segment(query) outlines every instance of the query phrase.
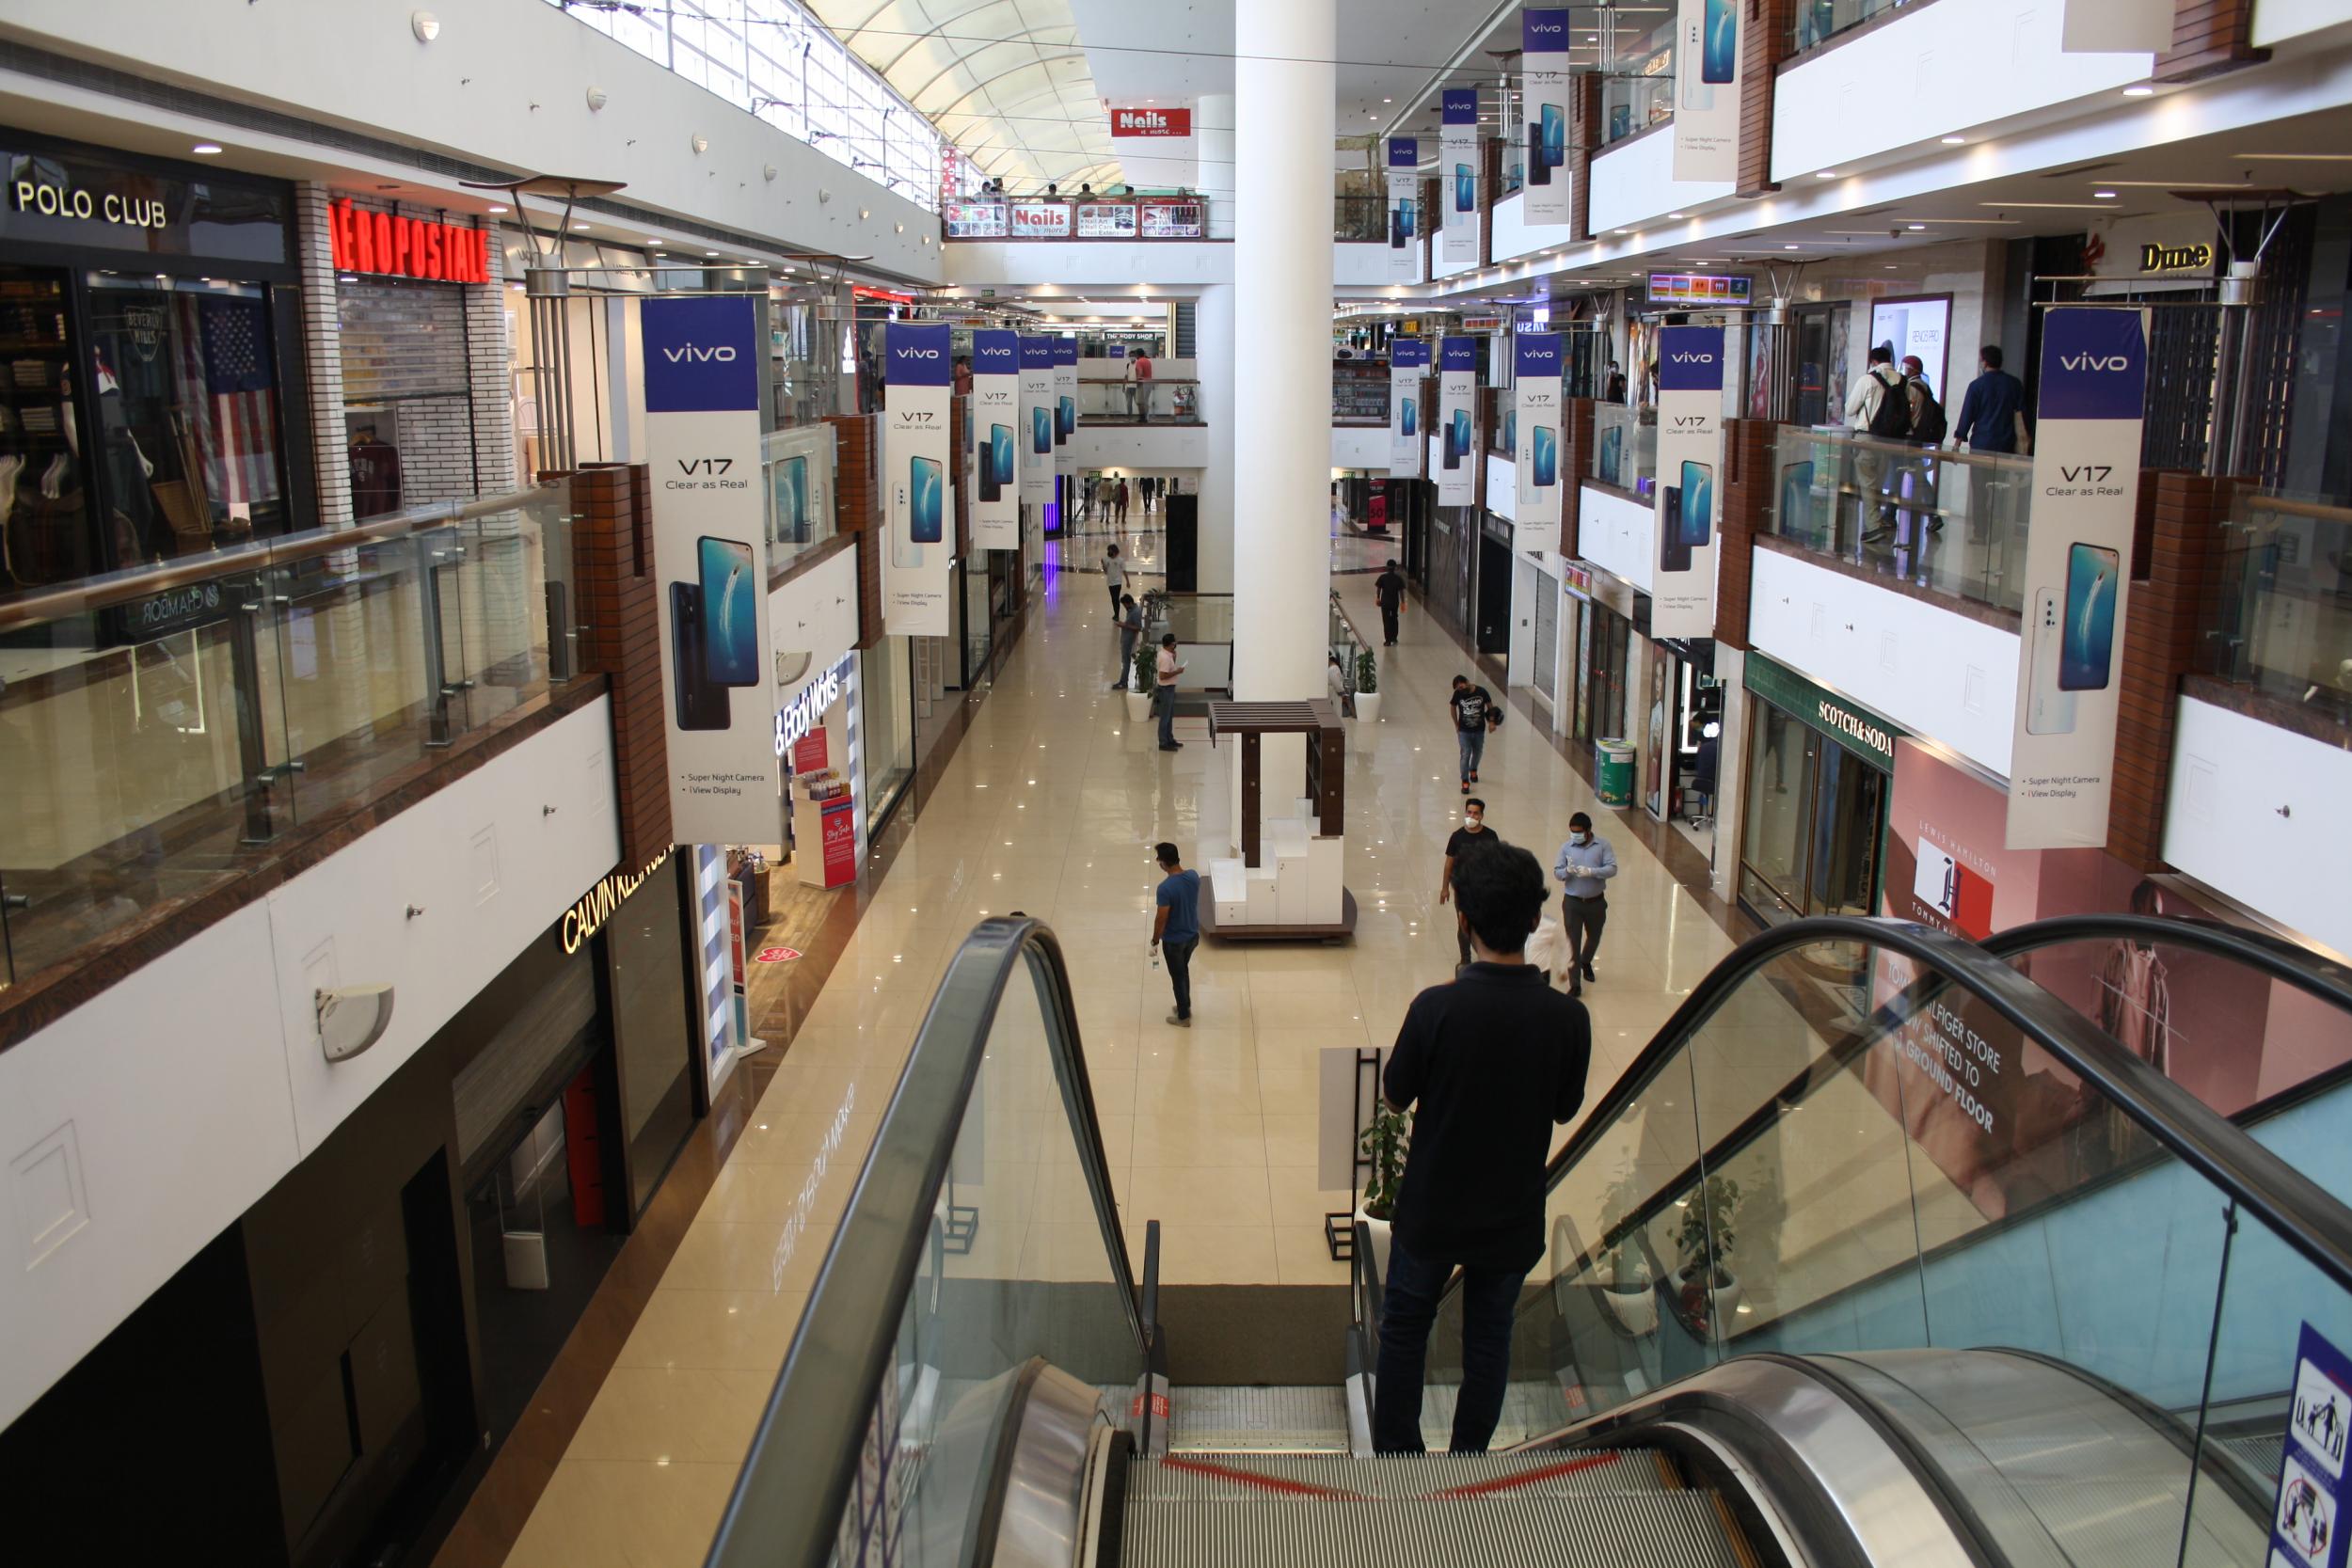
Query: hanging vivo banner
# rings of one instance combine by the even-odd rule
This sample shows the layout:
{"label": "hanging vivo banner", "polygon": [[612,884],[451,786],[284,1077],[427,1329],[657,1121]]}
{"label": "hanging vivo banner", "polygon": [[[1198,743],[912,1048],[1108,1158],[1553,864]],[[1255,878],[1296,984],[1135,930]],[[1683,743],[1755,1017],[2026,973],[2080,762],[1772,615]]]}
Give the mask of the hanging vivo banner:
{"label": "hanging vivo banner", "polygon": [[1522,11],[1522,61],[1525,107],[1522,221],[1529,226],[1557,226],[1570,224],[1573,171],[1568,160],[1567,133],[1570,75],[1569,11],[1562,8]]}
{"label": "hanging vivo banner", "polygon": [[1740,74],[1740,0],[1678,0],[1676,103],[1672,174],[1676,182],[1734,182],[1739,178]]}
{"label": "hanging vivo banner", "polygon": [[1020,401],[1019,337],[1012,331],[980,330],[973,332],[973,391],[971,400],[969,471],[971,478],[973,546],[980,549],[1017,549],[1021,485],[1017,467]]}
{"label": "hanging vivo banner", "polygon": [[2023,597],[2025,610],[2006,827],[2007,848],[2027,849],[2105,847],[2120,708],[2119,675],[2139,467],[2147,363],[2144,311],[2075,307],[2044,313],[2037,433],[2032,462],[2033,527],[2027,531]]}
{"label": "hanging vivo banner", "polygon": [[1016,427],[1020,504],[1041,509],[1054,496],[1056,404],[1053,366],[1054,339],[1024,336],[1019,339],[1018,362],[1019,384]]}
{"label": "hanging vivo banner", "polygon": [[1074,471],[1074,457],[1068,445],[1074,435],[1079,388],[1077,367],[1078,346],[1074,338],[1056,338],[1051,341],[1053,347],[1053,373],[1056,414],[1054,430],[1056,472],[1066,475]]}
{"label": "hanging vivo banner", "polygon": [[951,508],[947,465],[950,460],[951,330],[948,326],[891,323],[885,328],[885,399],[883,475],[888,499],[888,543],[884,577],[885,626],[890,635],[946,636],[952,631],[948,588],[955,544],[949,533]]}
{"label": "hanging vivo banner", "polygon": [[1517,423],[1515,543],[1519,550],[1554,555],[1560,551],[1563,486],[1561,481],[1563,340],[1559,334],[1520,334],[1514,339]]}
{"label": "hanging vivo banner", "polygon": [[1397,337],[1391,342],[1390,476],[1400,478],[1421,478],[1424,460],[1424,434],[1420,427],[1422,388],[1430,361],[1430,344],[1423,339]]}
{"label": "hanging vivo banner", "polygon": [[761,842],[776,832],[776,767],[769,731],[774,706],[767,614],[766,498],[762,488],[759,376],[765,347],[757,299],[740,295],[645,299],[639,308],[648,467],[654,479],[652,520],[674,836],[688,845]]}
{"label": "hanging vivo banner", "polygon": [[1417,137],[1394,137],[1388,141],[1386,180],[1388,256],[1386,278],[1393,283],[1418,281],[1421,227],[1417,217],[1419,145]]}
{"label": "hanging vivo banner", "polygon": [[1660,329],[1656,509],[1654,516],[1653,636],[1701,639],[1713,636],[1720,485],[1723,468],[1722,401],[1725,356],[1724,328],[1711,326],[1669,326]]}
{"label": "hanging vivo banner", "polygon": [[1443,217],[1441,259],[1448,263],[1469,263],[1478,261],[1477,210],[1478,172],[1480,160],[1479,95],[1476,88],[1449,89],[1443,92],[1439,169],[1439,204]]}
{"label": "hanging vivo banner", "polygon": [[1477,355],[1476,341],[1467,337],[1446,337],[1439,341],[1439,430],[1434,433],[1441,466],[1438,480],[1438,504],[1445,506],[1470,506],[1475,501],[1475,477],[1482,459],[1477,450],[1473,413]]}

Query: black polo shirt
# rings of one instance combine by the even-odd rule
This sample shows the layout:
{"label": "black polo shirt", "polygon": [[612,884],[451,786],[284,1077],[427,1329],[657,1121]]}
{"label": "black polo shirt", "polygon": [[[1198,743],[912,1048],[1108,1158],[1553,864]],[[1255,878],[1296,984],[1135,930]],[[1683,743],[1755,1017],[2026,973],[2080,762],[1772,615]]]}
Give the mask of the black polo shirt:
{"label": "black polo shirt", "polygon": [[1581,1004],[1553,990],[1535,967],[1482,963],[1470,965],[1459,979],[1421,991],[1409,1007],[1383,1077],[1386,1098],[1414,1110],[1410,1146],[1393,1221],[1395,1239],[1420,1259],[1499,1269],[1532,1269],[1544,1252],[1544,1167],[1550,1151],[1553,1124],[1568,1122],[1583,1102],[1591,1049],[1589,1019]]}

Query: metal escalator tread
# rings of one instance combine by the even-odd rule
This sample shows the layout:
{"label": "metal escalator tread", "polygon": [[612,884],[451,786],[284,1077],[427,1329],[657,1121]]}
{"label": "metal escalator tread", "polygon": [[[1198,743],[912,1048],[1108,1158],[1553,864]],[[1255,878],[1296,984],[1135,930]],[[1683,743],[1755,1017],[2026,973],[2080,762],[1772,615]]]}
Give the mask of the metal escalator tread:
{"label": "metal escalator tread", "polygon": [[1256,1563],[1292,1568],[1359,1568],[1370,1562],[1407,1568],[1487,1568],[1505,1563],[1532,1568],[1740,1568],[1741,1560],[1727,1541],[1711,1496],[1703,1492],[1570,1496],[1510,1494],[1438,1501],[1405,1498],[1150,1501],[1130,1491],[1125,1510],[1121,1562],[1129,1568],[1236,1568]]}
{"label": "metal escalator tread", "polygon": [[1185,1385],[1173,1393],[1168,1446],[1185,1451],[1295,1450],[1345,1453],[1347,1445],[1348,1417],[1345,1389],[1337,1385],[1287,1386]]}
{"label": "metal escalator tread", "polygon": [[[1389,1456],[1370,1461],[1311,1454],[1184,1453],[1135,1468],[1128,1481],[1131,1495],[1155,1501],[1272,1500],[1280,1496],[1313,1497],[1333,1493],[1366,1497],[1421,1501],[1448,1491],[1503,1486],[1514,1496],[1668,1495],[1686,1489],[1662,1455],[1652,1449],[1623,1449],[1578,1453],[1552,1449],[1511,1454]],[[1309,1489],[1277,1494],[1275,1487]],[[1515,1486],[1512,1478],[1532,1478]]]}

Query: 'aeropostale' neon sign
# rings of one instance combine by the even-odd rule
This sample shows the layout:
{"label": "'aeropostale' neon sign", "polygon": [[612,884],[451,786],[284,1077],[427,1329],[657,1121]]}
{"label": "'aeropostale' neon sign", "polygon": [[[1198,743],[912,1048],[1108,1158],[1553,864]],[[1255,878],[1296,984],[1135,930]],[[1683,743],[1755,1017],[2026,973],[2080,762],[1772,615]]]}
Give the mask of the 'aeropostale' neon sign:
{"label": "'aeropostale' neon sign", "polygon": [[340,271],[398,276],[430,280],[478,284],[489,282],[487,230],[421,220],[384,212],[359,209],[348,198],[329,203],[329,221],[334,266]]}

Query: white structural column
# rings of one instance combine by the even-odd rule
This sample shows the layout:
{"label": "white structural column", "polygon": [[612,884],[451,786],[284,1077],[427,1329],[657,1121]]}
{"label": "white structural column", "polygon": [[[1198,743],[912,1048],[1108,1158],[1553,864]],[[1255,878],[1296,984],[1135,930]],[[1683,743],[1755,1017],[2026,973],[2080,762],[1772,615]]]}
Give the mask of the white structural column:
{"label": "white structural column", "polygon": [[1195,111],[1194,149],[1198,166],[1192,187],[1208,199],[1209,234],[1213,239],[1231,239],[1233,235],[1235,182],[1235,99],[1233,94],[1204,94],[1199,99]]}
{"label": "white structural column", "polygon": [[1234,592],[1235,468],[1234,285],[1223,284],[1203,287],[1195,304],[1194,342],[1200,408],[1206,434],[1206,461],[1199,495],[1196,560],[1198,591],[1210,594]]}
{"label": "white structural column", "polygon": [[1301,700],[1323,696],[1327,648],[1330,353],[1333,259],[1330,222],[1335,112],[1335,0],[1286,0],[1249,9],[1237,31],[1233,376],[1234,689],[1243,700]]}

